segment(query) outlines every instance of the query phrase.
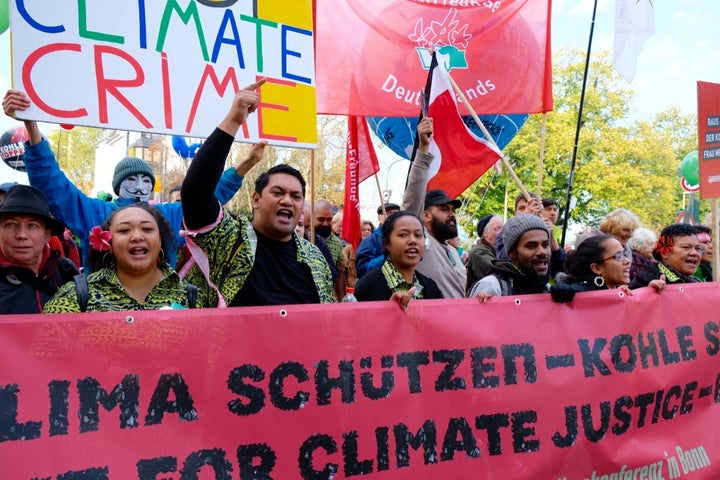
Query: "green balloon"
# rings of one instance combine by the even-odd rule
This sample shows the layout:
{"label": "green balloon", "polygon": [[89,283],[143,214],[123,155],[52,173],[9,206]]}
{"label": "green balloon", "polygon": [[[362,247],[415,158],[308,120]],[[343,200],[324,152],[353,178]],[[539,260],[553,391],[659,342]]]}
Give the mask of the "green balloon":
{"label": "green balloon", "polygon": [[0,0],[0,34],[4,33],[9,27],[9,0]]}
{"label": "green balloon", "polygon": [[680,169],[681,174],[688,184],[693,186],[699,184],[699,176],[698,153],[697,151],[692,151],[685,156],[681,162]]}

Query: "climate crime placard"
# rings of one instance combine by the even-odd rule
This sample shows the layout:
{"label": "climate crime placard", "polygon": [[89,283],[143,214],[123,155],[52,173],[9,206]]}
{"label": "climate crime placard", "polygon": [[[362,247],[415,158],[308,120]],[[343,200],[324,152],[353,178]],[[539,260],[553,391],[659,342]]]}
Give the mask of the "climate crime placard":
{"label": "climate crime placard", "polygon": [[720,84],[705,82],[697,82],[698,94],[698,152],[700,183],[700,193],[702,199],[716,198],[720,197]]}
{"label": "climate crime placard", "polygon": [[261,102],[257,115],[252,116],[238,135],[238,140],[256,141],[263,138],[276,145],[311,147],[317,142],[312,9],[312,0],[235,1],[197,0],[128,1],[120,0],[10,0],[12,43],[13,87],[28,93],[33,105],[18,117],[40,121],[198,137],[207,137],[223,117],[237,91],[264,76],[268,81],[260,90]]}

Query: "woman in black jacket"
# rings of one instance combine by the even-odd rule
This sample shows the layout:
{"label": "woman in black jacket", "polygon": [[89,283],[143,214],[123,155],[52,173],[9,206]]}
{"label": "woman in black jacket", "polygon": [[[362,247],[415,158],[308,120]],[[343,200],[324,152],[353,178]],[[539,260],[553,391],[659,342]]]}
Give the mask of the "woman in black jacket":
{"label": "woman in black jacket", "polygon": [[359,301],[369,301],[390,300],[397,301],[402,308],[406,308],[411,298],[429,299],[443,298],[437,284],[430,278],[415,271],[416,266],[422,259],[425,249],[425,234],[421,220],[414,213],[407,211],[401,211],[391,214],[382,225],[382,238],[386,257],[384,263],[379,267],[370,271],[358,280],[355,286],[355,295]]}

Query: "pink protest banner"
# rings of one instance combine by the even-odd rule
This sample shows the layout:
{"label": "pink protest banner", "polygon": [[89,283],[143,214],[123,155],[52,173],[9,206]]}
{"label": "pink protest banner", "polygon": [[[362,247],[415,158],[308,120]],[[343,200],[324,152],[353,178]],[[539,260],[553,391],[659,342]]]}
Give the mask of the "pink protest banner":
{"label": "pink protest banner", "polygon": [[716,284],[670,286],[661,296],[645,288],[628,297],[611,291],[579,294],[571,304],[553,304],[548,296],[492,298],[486,305],[473,300],[415,301],[406,313],[389,302],[328,306],[295,306],[213,310],[4,317],[0,320],[0,462],[3,479],[339,479],[357,476],[381,479],[453,478],[458,479],[661,479],[703,479],[720,477],[720,438],[714,429],[720,420],[720,301]]}

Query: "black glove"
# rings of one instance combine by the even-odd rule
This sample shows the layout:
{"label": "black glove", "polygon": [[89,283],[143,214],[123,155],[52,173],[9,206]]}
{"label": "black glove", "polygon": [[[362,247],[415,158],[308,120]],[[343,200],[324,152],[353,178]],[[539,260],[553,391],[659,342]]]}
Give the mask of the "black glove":
{"label": "black glove", "polygon": [[574,298],[576,290],[573,286],[565,284],[555,284],[550,287],[550,293],[553,301],[557,303],[566,303],[571,302]]}

